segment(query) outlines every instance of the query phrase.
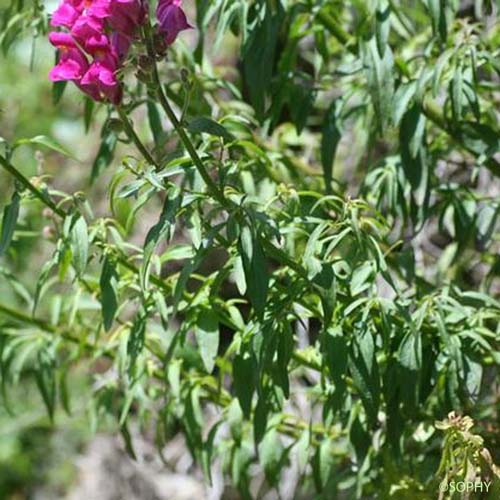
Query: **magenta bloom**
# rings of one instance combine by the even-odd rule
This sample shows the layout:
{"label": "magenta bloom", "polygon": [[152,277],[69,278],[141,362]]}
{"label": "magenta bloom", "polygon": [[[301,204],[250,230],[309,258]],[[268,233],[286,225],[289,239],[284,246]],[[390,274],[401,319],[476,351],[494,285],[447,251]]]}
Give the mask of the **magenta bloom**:
{"label": "magenta bloom", "polygon": [[90,66],[85,74],[79,82],[79,87],[97,101],[108,100],[114,104],[118,104],[121,100],[122,94],[121,86],[116,77],[116,72],[117,68],[108,61],[95,61]]}
{"label": "magenta bloom", "polygon": [[92,55],[105,51],[108,51],[110,47],[109,39],[104,33],[104,23],[102,20],[86,15],[82,15],[76,20],[71,29],[71,34],[77,43],[88,53]]}
{"label": "magenta bloom", "polygon": [[62,0],[51,19],[51,26],[67,28],[69,32],[53,32],[49,34],[49,40],[59,51],[59,62],[51,71],[49,77],[52,81],[71,80],[84,92],[97,101],[109,101],[118,105],[122,96],[122,88],[117,76],[121,62],[125,59],[138,27],[144,21],[146,13],[144,0]]}
{"label": "magenta bloom", "polygon": [[61,81],[66,80],[73,81],[77,83],[80,81],[88,69],[88,62],[84,54],[77,48],[68,48],[60,52],[60,57],[58,62],[50,72],[49,77],[51,81]]}
{"label": "magenta bloom", "polygon": [[114,32],[111,36],[111,50],[113,54],[117,57],[119,61],[123,61],[127,55],[131,45],[132,39],[118,32]]}
{"label": "magenta bloom", "polygon": [[[59,61],[51,71],[49,77],[52,81],[68,80],[73,82],[84,92],[97,101],[108,101],[117,105],[122,99],[122,87],[117,75],[134,39],[137,35],[138,28],[146,19],[147,7],[146,0],[62,0],[51,18],[51,26],[61,27],[66,30],[49,33],[49,41],[59,50]],[[166,43],[172,44],[180,31],[191,28],[181,7],[181,0],[160,0],[157,10],[160,32],[164,34]]]}
{"label": "magenta bloom", "polygon": [[133,36],[137,27],[143,23],[146,13],[144,5],[140,0],[110,0],[109,5],[109,10],[110,14],[109,21],[112,28],[125,35],[129,36]]}
{"label": "magenta bloom", "polygon": [[71,2],[67,1],[63,1],[52,15],[50,24],[55,27],[61,26],[71,28],[75,22],[80,16],[82,11],[76,7]]}
{"label": "magenta bloom", "polygon": [[160,32],[164,34],[166,44],[169,45],[173,43],[181,31],[192,28],[192,27],[188,22],[185,14],[181,6],[183,0],[160,0],[157,9],[156,13],[159,24]]}

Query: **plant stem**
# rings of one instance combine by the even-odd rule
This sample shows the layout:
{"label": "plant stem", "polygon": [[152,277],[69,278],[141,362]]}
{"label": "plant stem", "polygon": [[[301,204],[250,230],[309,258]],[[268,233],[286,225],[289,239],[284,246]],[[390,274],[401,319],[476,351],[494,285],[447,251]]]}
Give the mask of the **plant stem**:
{"label": "plant stem", "polygon": [[0,156],[0,165],[16,179],[20,184],[27,189],[38,199],[55,213],[63,218],[67,215],[65,211],[57,206],[50,198],[43,193],[37,188],[20,172],[2,156]]}
{"label": "plant stem", "polygon": [[148,150],[144,145],[136,133],[126,113],[122,107],[116,105],[116,109],[119,115],[124,127],[126,133],[129,138],[135,145],[145,159],[149,164],[154,165],[157,171],[161,168],[157,161],[153,158],[151,154]]}
{"label": "plant stem", "polygon": [[44,321],[25,314],[2,304],[0,304],[0,312],[12,318],[21,322],[33,325],[48,333],[54,333],[56,332],[55,328],[48,324]]}
{"label": "plant stem", "polygon": [[323,9],[322,9],[317,13],[317,17],[323,25],[341,44],[346,45],[349,51],[357,56],[357,49],[353,43],[353,39],[350,34],[343,29],[337,22],[334,18]]}
{"label": "plant stem", "polygon": [[[62,338],[74,344],[82,346],[87,350],[91,352],[95,352],[95,346],[92,345],[72,335],[66,331],[62,331],[56,328],[44,321],[33,317],[11,308],[0,303],[0,313],[22,323],[34,326],[49,334],[58,335]],[[108,351],[102,350],[102,355],[108,358],[113,358],[112,354]]]}
{"label": "plant stem", "polygon": [[159,74],[156,62],[156,56],[152,42],[149,33],[145,33],[145,38],[148,54],[152,62],[152,72],[156,93],[161,105],[189,154],[195,166],[208,188],[210,192],[222,205],[226,207],[230,206],[230,202],[225,197],[222,191],[218,188],[216,184],[209,174],[189,137],[174,112],[167,98],[160,80]]}

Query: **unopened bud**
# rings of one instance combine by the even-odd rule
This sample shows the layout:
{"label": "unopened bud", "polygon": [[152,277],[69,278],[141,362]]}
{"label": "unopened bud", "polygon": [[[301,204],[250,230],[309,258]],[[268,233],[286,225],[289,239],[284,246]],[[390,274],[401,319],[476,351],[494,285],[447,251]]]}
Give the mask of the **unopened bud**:
{"label": "unopened bud", "polygon": [[154,62],[150,57],[145,55],[141,55],[138,59],[138,67],[141,72],[148,73],[152,70]]}
{"label": "unopened bud", "polygon": [[183,84],[187,86],[190,85],[189,76],[189,72],[186,68],[182,68],[180,74]]}
{"label": "unopened bud", "polygon": [[150,73],[151,72],[145,72],[141,69],[139,69],[136,73],[135,75],[137,79],[138,80],[147,85],[148,84],[150,84],[152,80]]}
{"label": "unopened bud", "polygon": [[53,227],[51,226],[44,226],[42,230],[42,234],[44,238],[50,240],[51,238],[52,240],[55,235],[55,232]]}
{"label": "unopened bud", "polygon": [[112,132],[118,133],[122,131],[123,129],[123,125],[121,121],[121,120],[114,118],[110,119],[109,118],[107,125]]}
{"label": "unopened bud", "polygon": [[30,183],[36,188],[38,189],[42,186],[43,182],[41,178],[37,176],[35,176],[30,179]]}
{"label": "unopened bud", "polygon": [[166,54],[167,50],[167,44],[166,44],[164,35],[159,33],[154,34],[154,38],[153,42],[156,54],[161,58]]}
{"label": "unopened bud", "polygon": [[53,210],[47,207],[45,208],[44,208],[42,212],[42,216],[45,218],[52,218],[53,216]]}
{"label": "unopened bud", "polygon": [[81,191],[74,193],[73,197],[76,202],[85,202],[87,198],[85,193]]}

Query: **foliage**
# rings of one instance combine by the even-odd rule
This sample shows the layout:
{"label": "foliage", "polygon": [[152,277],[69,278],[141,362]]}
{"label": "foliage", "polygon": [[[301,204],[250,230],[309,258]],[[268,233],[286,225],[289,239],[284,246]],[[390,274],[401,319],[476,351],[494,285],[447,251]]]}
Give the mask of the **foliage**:
{"label": "foliage", "polygon": [[[457,1],[428,1],[200,0],[196,2],[196,44],[180,41],[159,55],[147,28],[124,64],[125,99],[120,106],[96,104],[85,98],[81,115],[87,129],[102,127],[94,164],[68,163],[67,168],[85,170],[89,183],[67,193],[44,167],[31,179],[17,160],[22,149],[33,146],[47,152],[47,163],[73,150],[46,136],[3,139],[0,165],[12,176],[11,199],[4,207],[0,240],[1,274],[16,300],[0,304],[0,372],[4,392],[29,377],[35,381],[51,418],[58,404],[69,411],[74,394],[67,390],[67,379],[76,365],[87,362],[89,378],[96,379],[89,411],[94,422],[112,414],[132,457],[131,421],[154,429],[159,450],[180,429],[209,482],[212,461],[220,456],[227,474],[243,498],[262,497],[266,488],[280,488],[280,476],[293,466],[303,494],[335,499],[342,491],[353,497],[428,498],[437,493],[440,437],[432,424],[453,410],[471,415],[483,425],[487,447],[498,460],[495,419],[498,408],[499,283],[500,135],[497,124],[500,31],[494,2],[476,2],[473,8]],[[14,2],[4,10],[0,43],[5,52],[25,33],[42,34],[48,28],[43,4]],[[21,275],[27,244],[51,250],[35,279]],[[255,494],[251,465],[257,463],[266,481]],[[92,195],[107,183],[108,207],[97,206]],[[56,83],[54,101],[65,102],[67,91]],[[443,456],[450,454],[451,438],[446,437]]]}

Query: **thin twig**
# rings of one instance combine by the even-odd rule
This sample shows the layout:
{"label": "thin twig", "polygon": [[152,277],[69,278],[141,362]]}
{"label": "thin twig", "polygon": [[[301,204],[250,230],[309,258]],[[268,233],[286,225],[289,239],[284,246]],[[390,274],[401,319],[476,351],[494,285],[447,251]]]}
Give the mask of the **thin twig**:
{"label": "thin twig", "polygon": [[157,161],[153,158],[151,154],[148,150],[144,145],[136,133],[126,113],[122,107],[118,106],[116,108],[124,127],[126,133],[130,140],[133,141],[136,146],[148,163],[154,166],[158,172],[161,168]]}

